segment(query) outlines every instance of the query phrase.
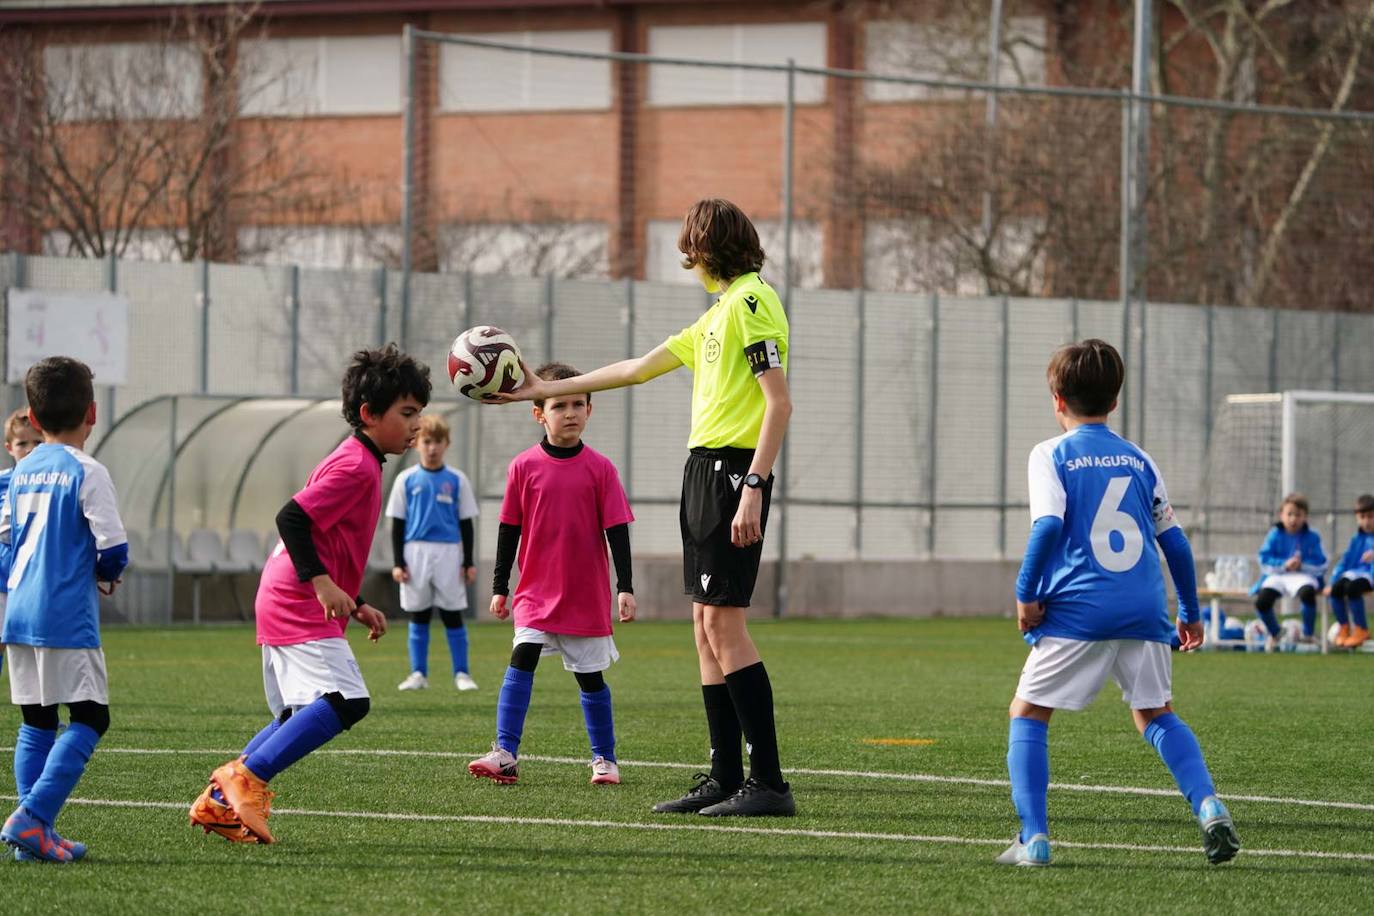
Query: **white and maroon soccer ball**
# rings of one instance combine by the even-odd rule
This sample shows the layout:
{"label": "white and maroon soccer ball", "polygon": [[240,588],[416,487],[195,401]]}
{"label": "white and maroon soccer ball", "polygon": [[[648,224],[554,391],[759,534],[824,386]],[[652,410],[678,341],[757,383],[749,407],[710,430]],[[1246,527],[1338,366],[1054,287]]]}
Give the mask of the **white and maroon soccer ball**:
{"label": "white and maroon soccer ball", "polygon": [[448,373],[451,381],[461,394],[480,402],[491,394],[514,391],[524,383],[524,373],[521,364],[521,355],[513,337],[501,329],[493,326],[478,326],[462,332],[452,343],[448,357]]}

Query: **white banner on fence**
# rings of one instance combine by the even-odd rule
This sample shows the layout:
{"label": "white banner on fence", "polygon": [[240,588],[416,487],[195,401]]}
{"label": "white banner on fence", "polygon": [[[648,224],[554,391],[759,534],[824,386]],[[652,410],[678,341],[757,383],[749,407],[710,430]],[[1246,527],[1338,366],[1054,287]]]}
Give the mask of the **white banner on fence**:
{"label": "white banner on fence", "polygon": [[91,367],[97,385],[121,385],[127,381],[129,349],[129,300],[124,296],[106,292],[56,291],[10,288],[8,292],[7,325],[6,378],[9,383],[22,383],[28,369],[35,363],[49,356],[62,355],[79,359]]}

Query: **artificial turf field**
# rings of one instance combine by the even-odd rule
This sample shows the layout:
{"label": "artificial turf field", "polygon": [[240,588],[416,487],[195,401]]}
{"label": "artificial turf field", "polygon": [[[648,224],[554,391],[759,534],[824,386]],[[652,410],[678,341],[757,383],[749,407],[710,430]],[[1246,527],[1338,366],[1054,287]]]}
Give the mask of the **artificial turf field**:
{"label": "artificial turf field", "polygon": [[[1051,728],[1051,779],[1050,808],[1054,866],[1017,870],[992,864],[1016,828],[1005,780],[1006,707],[1026,650],[1007,620],[796,621],[752,625],[774,684],[781,748],[800,812],[794,819],[725,821],[650,813],[651,804],[682,793],[707,754],[690,627],[683,623],[637,623],[617,628],[622,658],[611,670],[623,784],[593,788],[576,684],[555,658],[542,662],[526,727],[519,785],[506,787],[468,777],[464,765],[492,741],[496,697],[509,652],[509,626],[474,626],[471,667],[481,690],[459,695],[445,677],[448,651],[437,625],[431,642],[431,689],[403,695],[394,689],[407,670],[404,624],[373,646],[349,628],[374,704],[365,722],[275,779],[274,846],[237,846],[187,826],[186,811],[213,767],[229,757],[266,721],[257,651],[250,628],[106,630],[113,724],[57,827],[92,848],[86,861],[64,866],[0,862],[0,900],[14,912],[290,911],[503,913],[790,912],[1284,911],[1335,913],[1374,909],[1374,788],[1370,781],[1372,657],[1230,654],[1175,656],[1175,706],[1197,733],[1219,788],[1235,817],[1244,848],[1232,863],[1208,866],[1193,817],[1152,749],[1137,736],[1112,684],[1083,714],[1059,714]],[[9,746],[19,721],[16,708],[0,711],[0,796],[13,803]]]}

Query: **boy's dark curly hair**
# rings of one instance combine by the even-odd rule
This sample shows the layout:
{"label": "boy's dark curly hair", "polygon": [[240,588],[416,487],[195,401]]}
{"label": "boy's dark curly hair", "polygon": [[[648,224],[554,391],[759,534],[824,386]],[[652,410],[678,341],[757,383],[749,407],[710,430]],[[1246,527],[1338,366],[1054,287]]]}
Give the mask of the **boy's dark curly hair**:
{"label": "boy's dark curly hair", "polygon": [[379,416],[387,410],[399,399],[411,395],[423,406],[429,403],[432,387],[428,366],[403,352],[393,343],[388,343],[384,348],[356,350],[343,377],[341,392],[343,417],[354,430],[362,429],[361,407],[365,403],[374,416]]}
{"label": "boy's dark curly hair", "polygon": [[757,232],[751,221],[735,204],[723,199],[704,199],[693,205],[685,216],[678,240],[678,248],[684,255],[683,267],[690,270],[700,263],[711,277],[727,282],[743,274],[760,271],[766,259]]}
{"label": "boy's dark curly hair", "polygon": [[69,357],[55,356],[40,360],[27,371],[25,379],[25,391],[30,410],[44,431],[56,434],[75,429],[83,424],[93,399],[93,372],[86,363]]}

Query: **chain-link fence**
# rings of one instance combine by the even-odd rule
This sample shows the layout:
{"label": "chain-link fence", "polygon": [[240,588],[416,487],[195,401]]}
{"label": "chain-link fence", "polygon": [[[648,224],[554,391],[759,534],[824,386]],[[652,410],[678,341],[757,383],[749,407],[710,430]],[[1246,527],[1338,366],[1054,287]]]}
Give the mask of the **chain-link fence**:
{"label": "chain-link fence", "polygon": [[[1113,420],[1154,455],[1189,528],[1202,528],[1206,519],[1187,514],[1200,497],[1212,429],[1227,394],[1295,389],[1374,390],[1374,316],[1151,303],[1127,313],[1119,302],[797,290],[792,295],[790,381],[796,403],[772,529],[788,536],[768,539],[768,559],[990,558],[1017,555],[1027,534],[1025,459],[1033,444],[1056,433],[1043,377],[1052,348],[1068,340],[1097,335],[1122,348],[1131,365],[1125,409]],[[401,274],[393,272],[88,260],[0,256],[0,287],[116,291],[130,298],[131,354],[128,384],[98,391],[104,419],[97,436],[138,405],[165,394],[336,396],[341,371],[353,349],[401,337]],[[459,330],[482,322],[512,331],[531,361],[557,358],[585,369],[646,352],[699,315],[709,300],[700,288],[649,282],[507,277],[462,273],[413,275],[407,348],[436,368],[436,396],[456,419],[453,462],[466,469],[483,499],[481,552],[490,557],[507,462],[540,434],[527,410],[462,404],[441,374],[449,344]],[[690,374],[680,371],[639,388],[597,393],[587,441],[616,461],[637,511],[636,550],[645,555],[677,554],[677,501],[689,419]],[[271,518],[245,520],[257,530],[270,530]],[[11,385],[7,407],[21,403],[22,391]]]}

